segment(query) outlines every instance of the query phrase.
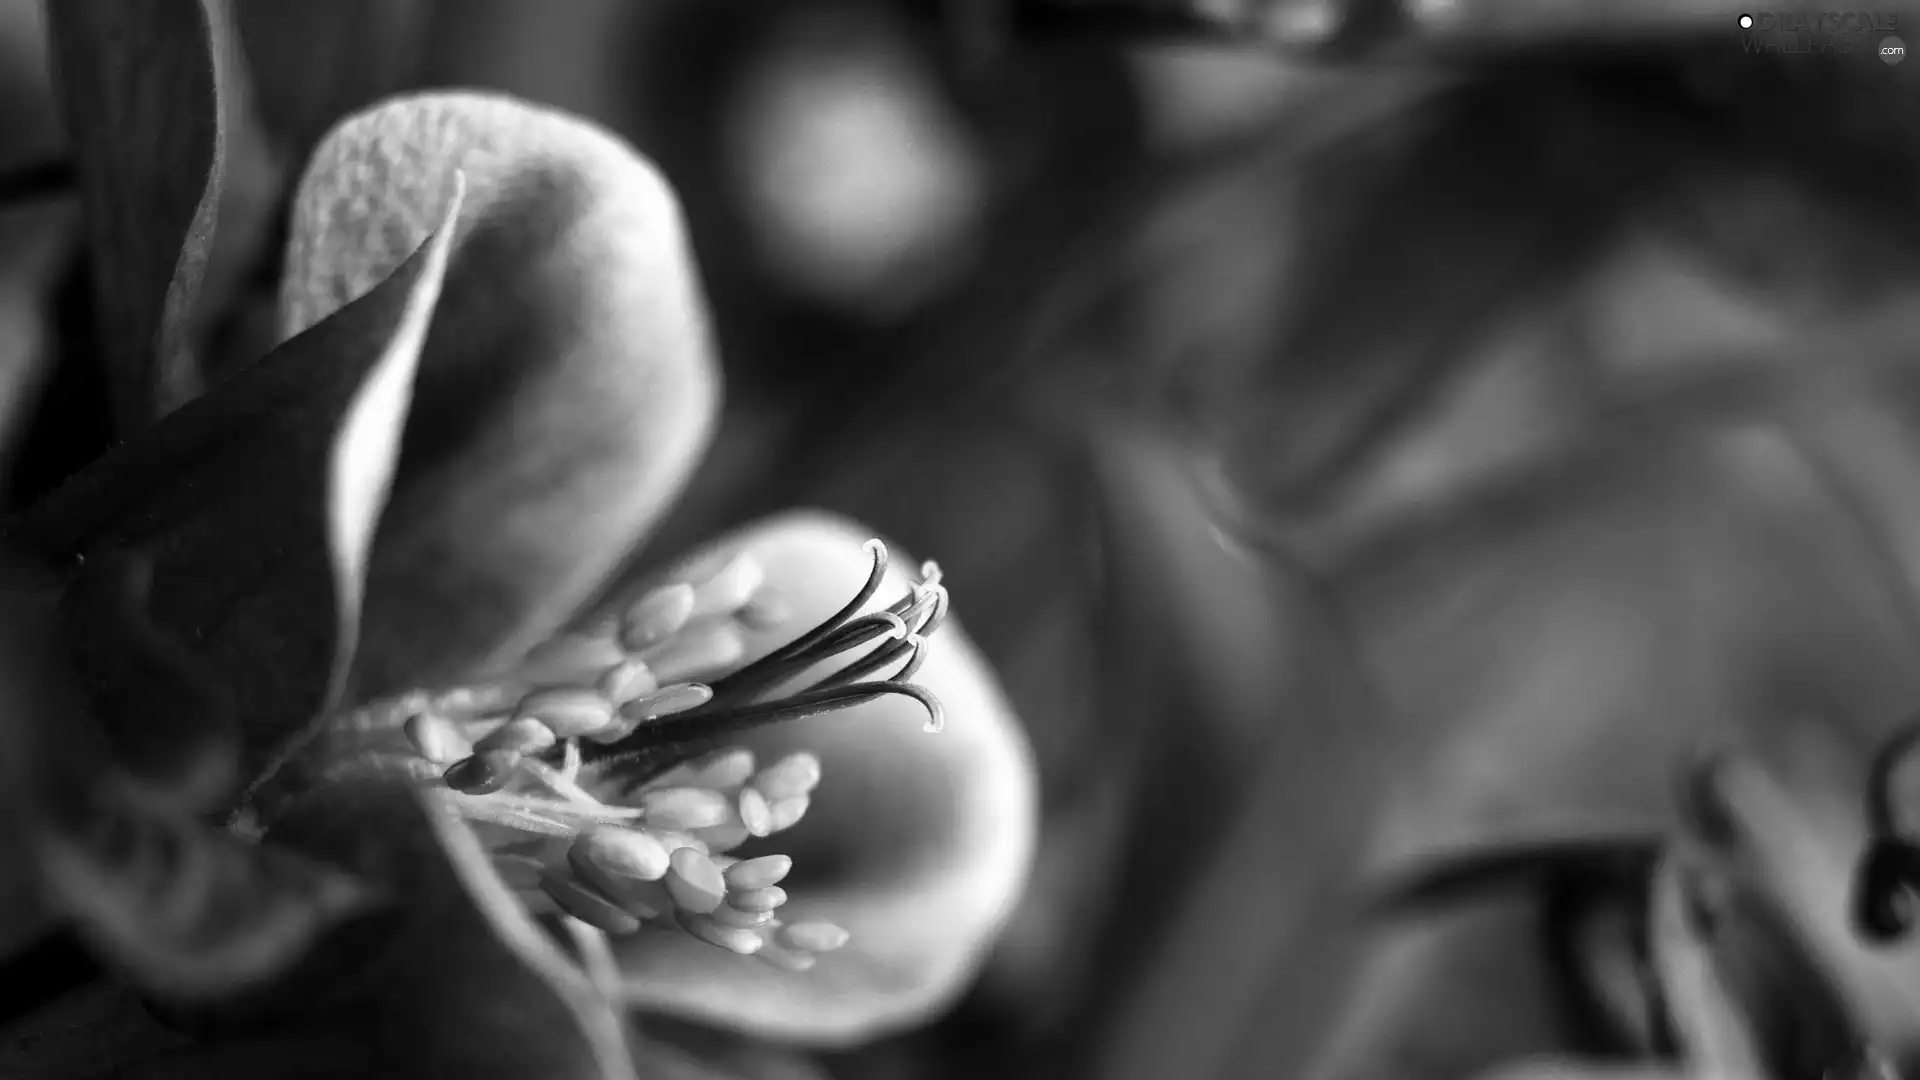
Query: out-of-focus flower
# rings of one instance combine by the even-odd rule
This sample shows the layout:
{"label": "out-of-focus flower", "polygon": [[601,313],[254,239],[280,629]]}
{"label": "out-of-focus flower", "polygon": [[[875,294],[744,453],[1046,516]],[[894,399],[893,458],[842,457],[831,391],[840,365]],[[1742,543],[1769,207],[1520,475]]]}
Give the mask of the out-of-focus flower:
{"label": "out-of-focus flower", "polygon": [[[853,525],[804,514],[753,526],[660,575],[620,571],[698,460],[717,398],[704,316],[672,194],[647,164],[598,128],[505,98],[435,94],[393,101],[345,121],[320,145],[296,194],[280,311],[285,344],[129,440],[8,528],[15,549],[54,560],[52,580],[13,589],[9,630],[43,661],[12,672],[10,794],[50,896],[97,948],[170,1013],[215,1026],[274,1019],[357,1033],[306,1064],[323,1076],[370,1068],[484,1076],[628,1076],[647,1069],[623,1014],[635,1006],[794,1041],[844,1042],[917,1020],[959,991],[1017,894],[1031,854],[1034,796],[1025,743],[985,669],[951,626],[929,647],[948,605],[935,566],[904,576]],[[24,629],[38,618],[58,627],[43,641]]]}
{"label": "out-of-focus flower", "polygon": [[1530,1058],[1498,1068],[1498,1077],[1662,1076],[1887,1080],[1907,1073],[1920,1049],[1913,952],[1901,941],[1912,925],[1913,871],[1906,841],[1881,832],[1891,824],[1886,814],[1860,811],[1890,805],[1887,768],[1849,778],[1839,755],[1814,752],[1784,775],[1746,755],[1718,757],[1687,772],[1680,825],[1666,834],[1593,832],[1487,845],[1437,860],[1388,891],[1396,904],[1424,910],[1498,886],[1537,885],[1563,875],[1587,878],[1590,906],[1570,956],[1569,981],[1604,1033],[1590,1058]]}

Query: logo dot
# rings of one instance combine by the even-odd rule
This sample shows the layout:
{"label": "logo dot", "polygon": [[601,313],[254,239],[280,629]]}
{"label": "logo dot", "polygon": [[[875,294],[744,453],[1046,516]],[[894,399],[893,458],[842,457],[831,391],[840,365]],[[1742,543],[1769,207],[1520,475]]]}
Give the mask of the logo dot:
{"label": "logo dot", "polygon": [[1906,53],[1904,44],[1900,38],[1895,36],[1888,36],[1879,43],[1879,53],[1882,60],[1889,66],[1896,66],[1904,60]]}
{"label": "logo dot", "polygon": [[1737,21],[1740,28],[1745,29],[1750,29],[1753,25],[1754,21],[1752,16],[1748,14],[1741,14]]}

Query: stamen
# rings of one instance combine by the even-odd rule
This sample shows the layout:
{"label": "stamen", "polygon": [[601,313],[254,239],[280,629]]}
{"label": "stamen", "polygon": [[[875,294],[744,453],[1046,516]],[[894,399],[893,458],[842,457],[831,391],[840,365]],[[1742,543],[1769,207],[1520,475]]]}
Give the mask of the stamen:
{"label": "stamen", "polygon": [[754,929],[769,926],[775,918],[773,911],[749,911],[734,907],[730,902],[723,904],[712,912],[710,916],[716,924],[728,927],[744,929]]}
{"label": "stamen", "polygon": [[680,583],[655,589],[644,596],[629,609],[620,624],[620,642],[629,651],[637,653],[666,640],[680,631],[692,617],[696,602],[695,590],[690,584]]}
{"label": "stamen", "polygon": [[776,591],[763,586],[747,604],[734,613],[735,619],[748,628],[758,630],[772,630],[786,622],[791,615],[790,608]]}
{"label": "stamen", "polygon": [[582,833],[572,850],[605,872],[642,881],[660,881],[668,871],[671,854],[655,835],[647,831],[622,828],[597,827]]}
{"label": "stamen", "polygon": [[751,955],[761,950],[765,943],[763,936],[754,930],[723,925],[709,915],[678,911],[675,919],[690,933],[709,943],[742,955]]}
{"label": "stamen", "polygon": [[766,944],[757,955],[760,959],[790,972],[803,973],[810,970],[818,962],[815,954],[787,948],[774,941]]}
{"label": "stamen", "polygon": [[740,787],[754,775],[755,758],[751,750],[741,747],[734,747],[699,758],[653,781],[654,786],[669,786],[681,784],[724,791]]}
{"label": "stamen", "polygon": [[[916,658],[924,641],[917,635],[909,635],[897,643],[878,649],[834,674],[819,681],[814,688],[823,689],[866,682],[904,659],[903,673],[917,667]],[[897,674],[889,680],[901,677]]]}
{"label": "stamen", "polygon": [[780,832],[792,827],[798,823],[810,807],[810,796],[803,795],[776,801],[769,806],[770,818],[769,833]]}
{"label": "stamen", "polygon": [[633,658],[622,661],[602,674],[596,682],[595,689],[612,704],[623,705],[658,691],[660,681],[655,671],[643,660]]}
{"label": "stamen", "polygon": [[406,721],[403,730],[407,739],[423,758],[430,762],[446,765],[470,756],[474,747],[461,733],[456,725],[445,717],[426,713],[417,713]]}
{"label": "stamen", "polygon": [[639,658],[647,664],[661,683],[677,683],[699,681],[701,677],[724,671],[740,663],[745,654],[745,642],[737,627],[730,624],[717,624],[703,633],[679,635],[662,642],[640,654]]}
{"label": "stamen", "polygon": [[1866,788],[1866,814],[1870,828],[1875,834],[1892,835],[1900,832],[1896,803],[1897,797],[1895,778],[1897,771],[1920,742],[1920,716],[1908,719],[1901,729],[1883,745],[1872,761]]}
{"label": "stamen", "polygon": [[472,755],[449,767],[444,776],[449,787],[466,794],[485,795],[499,791],[505,786],[520,762],[520,755],[510,750],[491,750]]}
{"label": "stamen", "polygon": [[765,837],[774,832],[772,808],[765,795],[755,788],[750,786],[742,788],[738,797],[737,811],[741,824],[750,836]]}
{"label": "stamen", "polygon": [[681,787],[649,790],[642,794],[639,801],[649,823],[671,829],[688,831],[722,825],[732,820],[733,809],[727,797],[718,792],[702,788]]}
{"label": "stamen", "polygon": [[508,751],[522,755],[533,755],[545,752],[555,746],[557,741],[554,731],[544,723],[530,717],[521,717],[504,724],[474,744],[475,753],[499,750]]}
{"label": "stamen", "polygon": [[728,905],[742,911],[771,913],[785,904],[787,897],[785,890],[777,886],[771,885],[762,888],[746,889],[728,894],[727,901]]}
{"label": "stamen", "polygon": [[1857,934],[1875,945],[1890,945],[1906,939],[1920,921],[1920,846],[1903,834],[1897,808],[1896,772],[1920,741],[1920,718],[1912,718],[1879,750],[1871,765],[1865,793],[1865,811],[1871,833],[1869,847],[1854,870],[1852,912]]}
{"label": "stamen", "polygon": [[753,776],[750,784],[771,800],[780,800],[809,794],[819,786],[822,778],[821,764],[816,754],[797,752],[781,759]]}
{"label": "stamen", "polygon": [[418,756],[398,755],[414,774],[438,772],[460,812],[495,856],[502,879],[535,911],[561,913],[568,928],[604,943],[599,933],[625,934],[670,911],[681,928],[709,943],[798,972],[845,941],[845,931],[825,922],[784,926],[776,915],[788,898],[781,885],[793,864],[785,855],[739,860],[724,852],[792,827],[807,814],[822,769],[814,754],[794,753],[757,772],[752,751],[734,746],[687,760],[693,748],[716,747],[738,732],[853,707],[891,694],[912,698],[926,711],[931,732],[942,727],[942,709],[930,691],[909,682],[949,604],[937,564],[926,563],[904,596],[880,610],[865,611],[887,576],[888,551],[877,539],[863,546],[873,561],[862,587],[836,614],[760,660],[740,668],[747,627],[765,627],[787,616],[756,559],[736,557],[697,588],[684,582],[653,590],[604,627],[572,632],[531,651],[508,682],[430,694],[414,692],[366,708],[357,723],[371,730],[401,727]]}
{"label": "stamen", "polygon": [[462,816],[472,822],[490,824],[521,832],[550,837],[572,838],[579,829],[575,823],[560,820],[516,806],[496,801],[496,796],[466,796],[456,793],[456,805]]}
{"label": "stamen", "polygon": [[850,938],[848,931],[832,923],[819,921],[808,921],[784,925],[778,933],[779,942],[789,948],[815,953],[834,951],[844,946]]}
{"label": "stamen", "polygon": [[710,857],[692,848],[682,848],[672,853],[669,871],[665,878],[666,890],[680,909],[699,914],[706,914],[718,907],[725,895],[726,889],[721,870],[715,865]]}
{"label": "stamen", "polygon": [[640,928],[640,920],[605,897],[565,875],[549,872],[540,879],[540,888],[568,914],[608,933],[622,935],[633,933]]}
{"label": "stamen", "polygon": [[[556,769],[537,759],[524,759],[520,766],[532,777],[570,802],[585,806],[598,806],[602,804],[583,788],[579,786],[575,775],[570,775],[565,766]],[[576,767],[573,771],[577,774],[577,763],[578,753],[577,748],[573,752]],[[575,743],[569,742],[569,747],[577,747]]]}
{"label": "stamen", "polygon": [[744,552],[735,556],[710,579],[696,590],[696,599],[692,612],[692,618],[731,616],[748,604],[764,583],[765,575],[762,564],[750,554]]}
{"label": "stamen", "polygon": [[[773,855],[744,860],[728,868],[724,875],[726,882],[731,889],[747,891],[767,889],[778,884],[791,871],[792,861],[790,857],[783,855]],[[729,893],[730,902],[741,894]],[[778,907],[777,902],[766,908]]]}
{"label": "stamen", "polygon": [[[938,733],[944,725],[944,712],[937,698],[919,685],[896,682],[871,682],[804,692],[770,702],[731,709],[704,708],[650,721],[635,736],[644,735],[647,744],[632,751],[634,759],[644,758],[649,750],[677,745],[693,745],[720,740],[764,726],[812,717],[862,705],[888,694],[913,698],[928,712],[927,731]],[[621,758],[623,740],[601,759],[610,763]]]}
{"label": "stamen", "polygon": [[614,706],[592,690],[575,687],[548,687],[531,692],[521,699],[514,713],[514,719],[532,718],[546,725],[558,739],[572,738],[600,730],[613,721]]}
{"label": "stamen", "polygon": [[544,863],[533,857],[510,854],[495,854],[492,860],[494,868],[508,888],[517,891],[525,891],[537,888],[545,869]]}
{"label": "stamen", "polygon": [[627,657],[619,642],[609,637],[567,633],[532,649],[521,663],[518,674],[528,682],[537,685],[575,685],[592,681],[610,668],[622,663]]}
{"label": "stamen", "polygon": [[513,809],[559,821],[571,820],[573,824],[566,834],[569,838],[587,824],[606,824],[611,825],[637,821],[644,817],[644,811],[635,807],[613,806],[596,802],[561,802],[531,798],[511,792],[499,792],[486,796],[471,796],[473,802],[482,802],[490,807]]}

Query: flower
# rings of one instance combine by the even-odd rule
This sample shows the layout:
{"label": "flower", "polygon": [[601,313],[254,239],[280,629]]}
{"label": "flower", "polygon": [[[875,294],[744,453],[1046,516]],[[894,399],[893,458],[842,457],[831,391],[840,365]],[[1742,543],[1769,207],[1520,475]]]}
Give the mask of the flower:
{"label": "flower", "polygon": [[[1613,1035],[1602,1048],[1610,1060],[1547,1058],[1512,1063],[1496,1072],[1504,1078],[1618,1075],[1624,1059],[1633,1075],[1886,1079],[1908,1074],[1920,1049],[1920,985],[1897,945],[1910,929],[1911,848],[1890,833],[1891,770],[1913,743],[1911,731],[1891,740],[1868,775],[1848,781],[1828,763],[1797,762],[1785,773],[1747,755],[1717,754],[1685,770],[1677,825],[1666,834],[1540,837],[1521,845],[1492,847],[1441,859],[1389,889],[1395,904],[1421,908],[1501,883],[1584,875],[1589,898],[1631,904],[1626,929],[1580,947],[1572,987]],[[1864,792],[1868,815],[1857,813]]]}
{"label": "flower", "polygon": [[[940,730],[939,700],[911,681],[949,602],[936,565],[928,563],[903,599],[866,615],[861,612],[886,580],[887,547],[871,540],[872,569],[860,591],[833,617],[751,664],[743,664],[749,631],[774,632],[787,620],[778,594],[765,587],[765,571],[750,553],[739,553],[702,581],[678,581],[645,591],[621,616],[544,642],[501,680],[433,693],[414,691],[361,707],[329,725],[339,734],[329,778],[395,776],[450,789],[453,806],[488,839],[495,866],[532,912],[566,915],[616,936],[634,934],[645,924],[675,925],[709,944],[801,972],[847,942],[847,931],[829,922],[780,920],[791,858],[774,853],[741,860],[726,853],[794,827],[805,813],[823,772],[818,756],[798,751],[756,770],[752,749],[730,745],[690,758],[687,750],[758,726],[847,707],[893,692],[927,707],[930,731]],[[407,748],[392,746],[394,731],[404,732]]]}
{"label": "flower", "polygon": [[814,513],[751,525],[664,571],[622,569],[698,459],[717,397],[702,309],[670,189],[630,148],[588,124],[500,97],[448,94],[395,99],[342,122],[317,150],[296,196],[281,298],[282,346],[130,439],[8,527],[6,541],[52,570],[17,574],[0,625],[18,644],[7,678],[10,799],[48,893],[96,949],[169,1016],[215,1032],[266,1021],[329,1033],[322,1075],[412,1069],[482,1076],[626,1076],[662,1046],[635,1038],[625,1013],[637,1007],[789,1040],[843,1043],[916,1021],[957,994],[1012,905],[1031,859],[1035,793],[1025,744],[990,675],[952,625],[935,565],[904,575],[862,528]]}

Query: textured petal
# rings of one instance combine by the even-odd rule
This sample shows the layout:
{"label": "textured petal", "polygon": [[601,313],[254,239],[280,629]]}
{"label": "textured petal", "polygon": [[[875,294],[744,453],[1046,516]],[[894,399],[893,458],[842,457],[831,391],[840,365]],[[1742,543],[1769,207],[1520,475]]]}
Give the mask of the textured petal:
{"label": "textured petal", "polygon": [[[1030,751],[1016,719],[971,643],[950,620],[929,639],[933,648],[915,680],[936,694],[947,710],[945,730],[929,734],[917,703],[891,698],[766,731],[742,740],[768,756],[799,748],[819,754],[825,776],[806,819],[770,845],[795,857],[787,915],[830,920],[852,931],[852,942],[805,973],[787,973],[676,934],[641,933],[620,952],[634,1000],[649,1008],[783,1038],[831,1043],[857,1039],[922,1019],[962,990],[1023,889],[1034,849],[1037,797]],[[857,589],[871,563],[859,545],[870,535],[847,522],[822,515],[797,515],[759,524],[721,542],[694,562],[711,565],[744,548],[766,565],[768,583],[794,611],[788,627],[761,634],[754,654],[764,653],[832,613]],[[905,578],[896,570],[873,604],[890,604],[905,591]]]}
{"label": "textured petal", "polygon": [[[366,555],[387,491],[425,333],[446,266],[448,231],[446,227],[363,298],[289,342],[221,388],[178,411],[139,439],[122,445],[38,505],[10,531],[20,544],[84,568],[88,560],[134,551],[153,565],[148,606],[157,630],[178,642],[227,689],[246,728],[241,768],[251,777],[337,696],[352,649]],[[129,671],[107,670],[86,673],[111,685],[131,676]]]}
{"label": "textured petal", "polygon": [[582,121],[502,97],[448,94],[396,99],[344,121],[318,147],[296,197],[281,305],[282,332],[296,333],[379,280],[437,221],[453,171],[464,170],[469,186],[446,289],[429,338],[394,492],[373,555],[357,680],[365,695],[465,676],[493,656],[525,650],[575,612],[648,529],[702,450],[718,396],[705,314],[675,199],[658,173],[620,140]]}

